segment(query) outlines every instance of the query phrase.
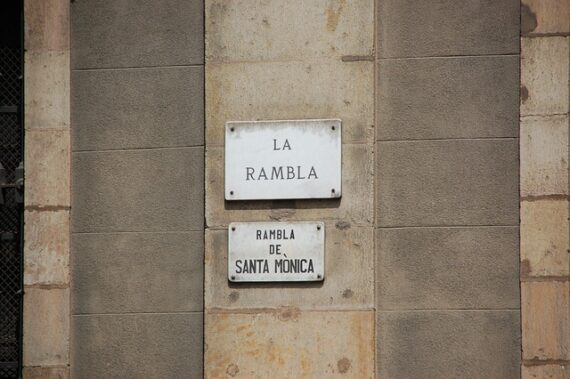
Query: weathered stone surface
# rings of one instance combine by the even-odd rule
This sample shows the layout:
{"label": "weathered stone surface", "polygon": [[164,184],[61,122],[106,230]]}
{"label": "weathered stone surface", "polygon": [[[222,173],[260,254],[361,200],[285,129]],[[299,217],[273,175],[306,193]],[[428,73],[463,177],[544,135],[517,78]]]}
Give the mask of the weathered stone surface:
{"label": "weathered stone surface", "polygon": [[376,235],[377,258],[376,263],[376,291],[378,310],[405,309],[452,308],[519,308],[520,302],[518,266],[519,268],[518,227],[478,227],[476,228],[423,228],[379,229]]}
{"label": "weathered stone surface", "polygon": [[569,253],[570,249],[569,232],[570,228],[569,219],[568,200],[552,200],[522,201],[521,206],[521,277],[544,276],[566,276],[570,274]]}
{"label": "weathered stone surface", "polygon": [[23,323],[23,365],[28,366],[60,366],[69,364],[69,316],[70,312],[69,301],[69,288],[62,288],[42,289],[38,288],[26,287],[24,298]]}
{"label": "weathered stone surface", "polygon": [[523,365],[522,370],[522,379],[570,379],[570,365],[561,365],[527,366]]}
{"label": "weathered stone surface", "polygon": [[518,72],[519,60],[518,56],[493,56],[491,57],[463,57],[401,60],[380,60],[378,65],[377,104],[378,125],[377,130],[377,140],[389,140],[451,138],[504,137],[518,137],[519,107],[518,90],[520,82]]}
{"label": "weathered stone surface", "polygon": [[88,70],[74,71],[72,75],[73,91],[72,106],[72,115],[74,124],[73,143],[73,150],[127,149],[133,148],[188,146],[204,145],[204,78],[203,67],[170,67],[160,68],[121,70]]}
{"label": "weathered stone surface", "polygon": [[69,20],[69,2],[66,0],[24,0],[24,14],[25,20],[24,24],[25,32],[24,41],[26,51],[60,51],[69,50],[70,45]]}
{"label": "weathered stone surface", "polygon": [[521,282],[522,305],[522,349],[523,359],[542,360],[548,359],[553,360],[570,360],[570,281],[528,282]]}
{"label": "weathered stone surface", "polygon": [[518,378],[520,361],[519,318],[519,311],[477,311],[423,311],[401,312],[379,312],[377,319],[377,338],[379,342],[377,366],[379,377],[388,379],[405,378],[439,379],[444,378],[487,378],[491,379]]}
{"label": "weathered stone surface", "polygon": [[259,378],[357,378],[361,379],[374,378],[374,311],[317,312],[303,312],[296,308],[283,308],[275,310],[266,310],[262,313],[253,313],[246,311],[239,313],[206,313],[205,378],[209,379],[230,377]]}
{"label": "weathered stone surface", "polygon": [[378,35],[379,53],[381,57],[402,57],[493,54],[518,53],[519,48],[519,0],[496,1],[492,0],[473,1],[433,0],[419,2],[414,0],[386,0],[378,3]]}
{"label": "weathered stone surface", "polygon": [[325,278],[324,282],[290,283],[241,283],[237,284],[228,282],[227,247],[227,230],[206,230],[206,256],[205,281],[206,307],[231,309],[242,308],[256,308],[290,306],[313,309],[340,308],[354,309],[359,308],[366,308],[370,309],[374,307],[373,270],[373,228],[352,227],[349,223],[338,222],[336,227],[332,222],[325,227],[325,266]]}
{"label": "weathered stone surface", "polygon": [[557,33],[566,33],[570,32],[570,2],[567,0],[523,0],[521,3],[521,32],[523,36],[531,34],[535,35]]}
{"label": "weathered stone surface", "polygon": [[561,194],[568,194],[569,188],[568,175],[569,129],[570,125],[568,115],[563,116],[535,117],[523,117],[520,126],[520,158],[521,186],[520,191],[522,197]]}
{"label": "weathered stone surface", "polygon": [[203,226],[204,170],[203,147],[185,148],[73,153],[73,174],[74,192],[72,212],[72,228],[74,232],[166,231],[178,231],[201,230]]}
{"label": "weathered stone surface", "polygon": [[70,128],[70,102],[69,98],[70,88],[70,74],[69,51],[27,51],[25,55],[24,71],[26,79],[24,83],[25,115],[25,129],[42,128]]}
{"label": "weathered stone surface", "polygon": [[26,207],[42,209],[53,207],[67,208],[70,204],[70,132],[66,130],[61,130],[32,129],[25,132],[25,178],[26,182],[25,195]]}
{"label": "weathered stone surface", "polygon": [[202,378],[203,344],[203,313],[189,313],[163,314],[93,315],[73,316],[72,353],[72,378],[198,378]]}
{"label": "weathered stone surface", "polygon": [[485,139],[477,140],[382,142],[377,143],[377,197],[377,219],[379,227],[396,226],[487,225],[517,225],[519,217],[518,179],[518,144],[516,140],[504,140]]}
{"label": "weathered stone surface", "polygon": [[332,220],[337,221],[341,220],[356,226],[371,226],[373,219],[373,148],[368,145],[359,144],[355,145],[343,145],[342,198],[333,200],[307,200],[291,201],[285,200],[265,201],[231,202],[224,201],[224,161],[223,148],[207,148],[206,183],[206,220],[208,227],[224,227],[234,221],[256,221],[301,220],[310,221],[314,220],[323,221]]}
{"label": "weathered stone surface", "polygon": [[206,66],[206,138],[209,146],[224,146],[224,125],[228,121],[279,120],[332,118],[340,118],[342,122],[343,143],[373,142],[374,136],[374,62],[342,62],[338,60],[319,62],[276,62],[216,64],[211,63]]}
{"label": "weathered stone surface", "polygon": [[65,285],[69,284],[69,254],[70,250],[69,229],[69,210],[59,210],[55,211],[25,211],[24,217],[25,221],[24,232],[24,285],[38,284]]}
{"label": "weathered stone surface", "polygon": [[164,312],[201,311],[203,307],[203,232],[197,231],[186,233],[162,233],[76,234],[72,237],[74,254],[73,265],[72,309],[74,313]]}
{"label": "weathered stone surface", "polygon": [[570,37],[551,37],[547,38],[521,38],[521,104],[520,111],[522,116],[533,115],[563,114],[569,112],[569,88],[568,83],[569,77]]}
{"label": "weathered stone surface", "polygon": [[206,60],[211,61],[233,61],[284,60],[314,57],[351,55],[372,56],[374,41],[374,2],[370,0],[347,1],[343,0],[324,0],[296,3],[285,0],[272,1],[258,0],[244,0],[228,2],[223,0],[207,0],[206,5],[207,34],[206,47]]}
{"label": "weathered stone surface", "polygon": [[203,1],[193,0],[162,1],[150,0],[116,0],[116,1],[97,3],[86,1],[74,1],[71,5],[73,68],[127,67],[202,64],[204,51]]}
{"label": "weathered stone surface", "polygon": [[70,374],[69,371],[69,367],[24,367],[22,374],[24,379],[68,379]]}

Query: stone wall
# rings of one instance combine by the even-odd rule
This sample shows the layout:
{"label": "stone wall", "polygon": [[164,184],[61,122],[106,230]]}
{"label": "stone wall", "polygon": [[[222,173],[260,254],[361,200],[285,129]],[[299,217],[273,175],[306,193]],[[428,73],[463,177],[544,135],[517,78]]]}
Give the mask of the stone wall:
{"label": "stone wall", "polygon": [[72,265],[72,373],[75,378],[146,377],[181,377],[197,378],[202,375],[203,322],[204,130],[203,3],[199,1],[180,1],[168,2],[123,0],[99,2],[77,0],[71,3],[72,35],[72,124],[73,128]]}
{"label": "stone wall", "polygon": [[519,1],[379,0],[377,9],[376,156],[375,170],[376,206],[376,244],[377,378],[519,378],[520,342],[518,260],[519,207],[518,186]]}
{"label": "stone wall", "polygon": [[520,131],[521,215],[521,270],[522,320],[522,378],[570,378],[570,289],[569,272],[570,266],[568,182],[569,130],[570,10],[570,2],[566,0],[552,1],[523,0],[522,4],[521,73],[521,127]]}
{"label": "stone wall", "polygon": [[25,45],[24,79],[25,161],[24,264],[23,354],[23,378],[67,378],[69,373],[70,288],[69,259],[70,165],[70,135],[69,72],[70,66],[69,23],[69,2],[64,0],[25,0],[24,5]]}
{"label": "stone wall", "polygon": [[[245,1],[206,0],[206,228],[205,306],[205,378],[241,377],[254,378],[374,378],[374,310],[373,230],[374,222],[373,190],[374,178],[373,149],[374,139],[374,5],[372,0],[322,0],[302,2],[257,0]],[[315,119],[319,118],[341,118],[343,135],[342,156],[343,197],[339,200],[319,200],[224,202],[224,124],[228,121]],[[242,284],[227,282],[227,226],[232,221],[308,221],[325,221],[325,281],[316,283]]]}

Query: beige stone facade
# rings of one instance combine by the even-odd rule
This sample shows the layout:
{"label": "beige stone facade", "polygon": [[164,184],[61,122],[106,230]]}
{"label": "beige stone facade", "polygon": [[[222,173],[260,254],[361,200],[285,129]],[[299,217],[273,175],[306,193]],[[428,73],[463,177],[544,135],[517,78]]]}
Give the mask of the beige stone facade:
{"label": "beige stone facade", "polygon": [[570,378],[570,300],[569,187],[569,137],[570,121],[569,117],[570,27],[570,1],[523,1],[522,8],[521,61],[521,190],[521,296],[522,318],[522,378]]}
{"label": "beige stone facade", "polygon": [[[513,1],[392,0],[236,1],[213,0],[164,2],[124,0],[96,4],[88,1],[25,0],[25,200],[23,374],[24,378],[363,378],[570,378],[569,88],[570,9],[569,0]],[[227,121],[341,118],[343,198],[334,200],[286,200],[233,202],[224,201],[224,126]],[[227,280],[227,232],[230,221],[324,221],[326,232],[326,279],[316,283],[232,283]]]}

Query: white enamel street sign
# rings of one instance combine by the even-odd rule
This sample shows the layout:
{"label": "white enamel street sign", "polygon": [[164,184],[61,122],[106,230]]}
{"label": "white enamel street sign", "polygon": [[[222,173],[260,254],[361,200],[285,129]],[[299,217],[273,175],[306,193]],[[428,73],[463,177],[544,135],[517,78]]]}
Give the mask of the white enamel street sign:
{"label": "white enamel street sign", "polygon": [[241,122],[227,122],[225,132],[225,200],[287,199],[340,198],[341,194],[341,121],[337,119],[329,120],[267,121]]}
{"label": "white enamel street sign", "polygon": [[324,239],[325,235],[324,222],[298,222],[292,223],[270,222],[240,222],[231,224],[228,229],[228,279],[233,282],[265,282],[304,281],[322,281],[324,277],[324,256],[325,246]]}

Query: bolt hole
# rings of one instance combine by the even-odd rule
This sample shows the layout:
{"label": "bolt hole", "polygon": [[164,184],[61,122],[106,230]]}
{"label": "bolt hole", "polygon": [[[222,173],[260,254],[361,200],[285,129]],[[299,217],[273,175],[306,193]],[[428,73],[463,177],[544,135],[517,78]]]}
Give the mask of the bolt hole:
{"label": "bolt hole", "polygon": [[331,128],[334,132],[335,129],[335,126],[331,126]]}
{"label": "bolt hole", "polygon": [[331,189],[331,193],[335,193],[335,189],[333,189],[335,188]]}
{"label": "bolt hole", "polygon": [[[234,190],[230,191],[230,195],[234,195],[234,191],[232,191]],[[333,192],[334,192],[334,191],[333,190]]]}
{"label": "bolt hole", "polygon": [[231,230],[234,231],[237,229],[234,227],[232,227]]}
{"label": "bolt hole", "polygon": [[321,230],[321,226],[319,226],[321,225],[317,226],[317,230]]}
{"label": "bolt hole", "polygon": [[234,131],[234,127],[231,127],[230,130],[232,133]]}

